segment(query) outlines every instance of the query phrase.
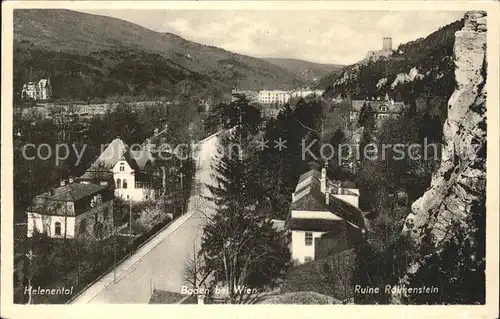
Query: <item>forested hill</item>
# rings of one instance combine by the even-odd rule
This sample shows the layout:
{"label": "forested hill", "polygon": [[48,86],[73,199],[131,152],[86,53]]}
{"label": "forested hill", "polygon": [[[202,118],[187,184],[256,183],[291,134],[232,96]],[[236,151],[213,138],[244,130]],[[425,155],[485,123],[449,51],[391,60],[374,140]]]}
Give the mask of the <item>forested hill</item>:
{"label": "forested hill", "polygon": [[325,97],[348,96],[355,98],[376,97],[383,96],[387,93],[395,99],[404,101],[416,107],[423,107],[432,108],[432,99],[448,99],[454,89],[455,83],[454,76],[453,47],[455,39],[455,32],[462,28],[464,23],[463,19],[442,27],[428,36],[401,45],[393,51],[393,55],[389,58],[381,57],[368,57],[357,63],[346,67],[340,77],[329,82],[324,80],[327,89]]}
{"label": "forested hill", "polygon": [[207,92],[226,90],[236,86],[247,89],[272,88],[289,88],[302,84],[301,80],[291,72],[264,60],[234,53],[215,47],[192,42],[170,33],[159,33],[119,19],[65,10],[42,10],[30,9],[14,11],[14,88],[17,92],[24,82],[42,76],[52,78],[54,98],[71,98],[86,99],[93,96],[128,95],[139,96],[172,95],[188,88],[202,95]]}

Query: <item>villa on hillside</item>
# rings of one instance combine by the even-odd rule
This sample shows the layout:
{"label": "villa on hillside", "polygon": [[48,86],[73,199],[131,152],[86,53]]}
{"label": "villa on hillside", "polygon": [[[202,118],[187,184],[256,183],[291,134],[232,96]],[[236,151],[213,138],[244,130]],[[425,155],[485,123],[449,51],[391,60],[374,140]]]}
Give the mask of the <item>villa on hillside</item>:
{"label": "villa on hillside", "polygon": [[292,198],[289,215],[286,222],[287,240],[294,264],[302,264],[316,259],[352,248],[358,243],[362,241],[366,229],[363,214],[358,208],[359,198],[359,190],[352,188],[344,188],[341,183],[328,181],[326,174],[326,168],[323,168],[321,173],[314,169],[301,175]]}
{"label": "villa on hillside", "polygon": [[368,107],[368,110],[375,113],[376,120],[378,125],[382,124],[385,119],[401,115],[405,108],[404,102],[396,102],[392,99],[390,99],[387,93],[383,99],[377,98],[372,97],[371,99],[357,100],[351,100],[350,122],[354,122],[358,120],[362,107],[364,106]]}
{"label": "villa on hillside", "polygon": [[111,142],[90,167],[79,179],[81,181],[85,183],[99,181],[103,180],[114,185],[115,191],[115,195],[124,199],[137,202],[155,199],[166,191],[166,180],[167,172],[171,170],[174,156],[162,156],[163,150],[159,147],[168,141],[167,127],[163,131],[156,129],[154,135],[143,143],[140,149],[131,149],[118,137]]}
{"label": "villa on hillside", "polygon": [[52,89],[50,79],[41,79],[37,82],[28,82],[24,84],[21,93],[21,98],[30,98],[36,100],[46,100],[51,98],[52,94]]}
{"label": "villa on hillside", "polygon": [[27,217],[27,236],[31,238],[36,230],[41,233],[45,233],[52,238],[74,238],[80,236],[89,236],[95,238],[102,239],[110,237],[114,231],[113,208],[113,194],[106,185],[76,183],[71,179],[68,181],[62,181],[59,187],[54,188],[49,191],[36,196],[26,211]]}

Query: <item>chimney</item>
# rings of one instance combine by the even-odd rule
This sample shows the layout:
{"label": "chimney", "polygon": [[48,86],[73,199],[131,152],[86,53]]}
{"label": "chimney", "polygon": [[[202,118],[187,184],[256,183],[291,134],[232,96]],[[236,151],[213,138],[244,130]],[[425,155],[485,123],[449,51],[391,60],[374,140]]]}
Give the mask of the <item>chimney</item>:
{"label": "chimney", "polygon": [[154,134],[155,136],[158,135],[159,130],[157,129],[159,128],[155,128],[154,130]]}
{"label": "chimney", "polygon": [[60,182],[60,185],[61,187],[66,185],[66,182],[63,178]]}
{"label": "chimney", "polygon": [[74,183],[74,178],[73,177],[69,177],[69,183]]}
{"label": "chimney", "polygon": [[325,159],[325,164],[321,171],[321,181],[320,179],[321,185],[321,192],[324,194],[326,194],[327,178],[326,170],[327,166],[327,162]]}

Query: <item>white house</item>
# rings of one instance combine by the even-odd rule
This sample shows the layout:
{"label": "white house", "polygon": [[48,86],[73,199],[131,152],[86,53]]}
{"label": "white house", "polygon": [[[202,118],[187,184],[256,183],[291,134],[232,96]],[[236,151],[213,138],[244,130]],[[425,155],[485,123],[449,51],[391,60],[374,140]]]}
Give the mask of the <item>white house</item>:
{"label": "white house", "polygon": [[27,236],[32,237],[35,230],[41,233],[45,233],[52,238],[74,238],[78,236],[90,236],[101,239],[110,237],[114,230],[113,215],[113,194],[109,192],[108,186],[92,184],[75,183],[70,180],[69,182],[62,181],[60,186],[37,196],[29,206],[26,212],[27,216]]}
{"label": "white house", "polygon": [[[175,159],[174,152],[161,147],[168,139],[164,136],[168,133],[166,128],[162,131],[155,129],[155,135],[148,139],[139,147],[131,149],[118,137],[111,142],[86,172],[78,179],[84,182],[90,182],[98,180],[102,180],[111,181],[115,188],[115,195],[124,199],[137,202],[154,199],[166,191],[166,180],[167,168],[170,172],[172,167],[165,167],[175,162],[170,159]],[[165,154],[164,152],[170,152],[169,156],[161,156],[160,153]]]}
{"label": "white house", "polygon": [[112,181],[115,187],[115,195],[127,200],[138,201],[153,199],[157,196],[161,185],[161,174],[162,170],[155,166],[153,156],[145,149],[134,151],[130,150],[119,137],[112,141],[91,166],[79,179],[85,183],[98,180]]}
{"label": "white house", "polygon": [[[365,226],[363,215],[357,206],[359,199],[359,190],[342,188],[338,183],[329,183],[326,176],[326,171],[324,167],[321,173],[313,169],[300,176],[298,183],[292,197],[292,203],[286,225],[288,240],[288,244],[294,263],[300,264],[314,260],[320,254],[348,249],[362,238]],[[319,247],[322,251],[318,252]]]}
{"label": "white house", "polygon": [[50,79],[41,79],[37,82],[28,82],[24,84],[22,89],[21,96],[24,98],[31,98],[35,100],[46,100],[51,98],[52,93],[52,89]]}

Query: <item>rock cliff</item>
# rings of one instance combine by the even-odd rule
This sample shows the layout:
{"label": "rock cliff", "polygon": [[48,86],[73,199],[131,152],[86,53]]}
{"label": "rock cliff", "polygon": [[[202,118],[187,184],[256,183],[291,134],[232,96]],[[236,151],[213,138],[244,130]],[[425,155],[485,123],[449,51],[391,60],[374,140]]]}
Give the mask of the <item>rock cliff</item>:
{"label": "rock cliff", "polygon": [[475,11],[465,13],[464,27],[455,33],[454,51],[456,88],[448,103],[448,115],[443,128],[443,142],[440,167],[433,175],[429,189],[412,206],[412,213],[407,217],[403,232],[408,233],[414,242],[418,245],[425,230],[429,231],[433,236],[434,242],[437,246],[449,237],[450,224],[454,221],[463,222],[470,212],[473,201],[478,199],[479,195],[486,191],[486,46],[487,39],[486,32],[486,13]]}

